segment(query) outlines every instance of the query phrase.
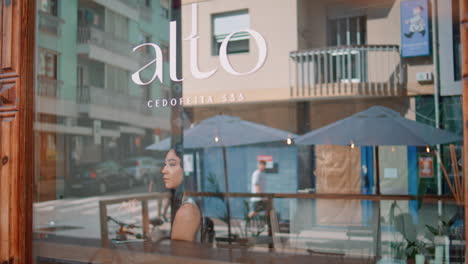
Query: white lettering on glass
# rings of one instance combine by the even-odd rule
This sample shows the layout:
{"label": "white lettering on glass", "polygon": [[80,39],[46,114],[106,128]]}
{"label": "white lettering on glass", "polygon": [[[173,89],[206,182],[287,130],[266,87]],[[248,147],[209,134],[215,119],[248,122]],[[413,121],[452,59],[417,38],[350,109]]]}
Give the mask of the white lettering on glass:
{"label": "white lettering on glass", "polygon": [[[267,46],[265,40],[261,34],[253,30],[246,29],[244,30],[230,33],[222,42],[219,53],[219,59],[222,66],[227,72],[233,75],[246,75],[251,74],[255,72],[261,68],[264,64],[266,60],[267,54]],[[244,31],[249,33],[255,40],[257,45],[259,54],[258,55],[258,60],[256,66],[252,70],[245,73],[240,73],[234,70],[230,63],[227,53],[228,44],[233,35],[240,32],[244,32]]]}
{"label": "white lettering on glass", "polygon": [[171,22],[170,23],[170,46],[169,50],[170,64],[170,77],[172,81],[177,82],[184,80],[182,79],[184,78],[178,79],[177,76],[177,22],[173,21]]}
{"label": "white lettering on glass", "polygon": [[198,4],[192,4],[192,27],[190,36],[186,38],[190,43],[190,62],[191,72],[194,78],[199,79],[205,79],[211,77],[217,70],[217,68],[207,72],[201,72],[198,67],[198,38],[199,40],[198,31]]}
{"label": "white lettering on glass", "polygon": [[[150,46],[154,48],[155,50],[156,58],[144,66],[139,70],[137,72],[133,73],[131,77],[133,82],[138,85],[147,85],[151,83],[156,79],[154,78],[158,78],[161,83],[163,82],[163,57],[161,48],[157,45],[153,43],[144,43],[133,48],[133,52],[134,52],[140,48],[146,46]],[[148,67],[155,62],[156,64],[156,68],[154,73],[151,79],[147,82],[143,82],[140,77],[140,72],[144,70]]]}
{"label": "white lettering on glass", "polygon": [[[256,72],[265,64],[267,56],[267,43],[263,36],[257,31],[250,29],[247,29],[231,33],[222,41],[219,52],[219,62],[225,71],[233,75],[239,76],[251,74]],[[241,73],[236,71],[231,64],[228,57],[227,50],[228,45],[232,37],[238,32],[248,32],[254,39],[258,49],[258,56],[257,63],[254,68],[247,72]],[[151,43],[144,43],[133,48],[133,52],[144,46],[150,46],[154,48],[156,52],[156,58],[131,75],[131,77],[133,82],[138,85],[148,85],[158,78],[161,83],[163,82],[163,65],[162,50],[157,44]],[[183,40],[189,41],[190,47],[190,67],[192,76],[197,79],[205,79],[211,77],[217,72],[218,68],[206,72],[200,71],[198,64],[198,4],[194,3],[192,5],[192,23],[191,34]],[[170,79],[175,82],[183,81],[182,77],[179,79],[177,75],[177,22],[173,20],[170,24],[169,71]],[[147,82],[143,82],[140,77],[140,73],[154,63],[156,63],[156,68],[152,78]]]}

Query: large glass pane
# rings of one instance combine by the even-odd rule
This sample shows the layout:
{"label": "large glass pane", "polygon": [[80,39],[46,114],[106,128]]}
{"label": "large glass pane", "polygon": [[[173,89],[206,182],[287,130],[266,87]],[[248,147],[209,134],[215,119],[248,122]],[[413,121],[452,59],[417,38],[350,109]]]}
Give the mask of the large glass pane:
{"label": "large glass pane", "polygon": [[[465,252],[462,141],[463,127],[461,94],[454,85],[440,83],[438,73],[460,76],[460,36],[456,33],[461,1],[451,1],[451,8],[431,8],[428,0],[343,1],[339,0],[259,0],[241,1],[219,0],[63,0],[49,1],[37,0],[35,123],[34,233],[33,250],[35,263],[327,263],[463,263]],[[434,28],[442,28],[449,23],[453,41],[443,41],[446,33],[435,34]],[[448,49],[453,56],[437,56]]]}

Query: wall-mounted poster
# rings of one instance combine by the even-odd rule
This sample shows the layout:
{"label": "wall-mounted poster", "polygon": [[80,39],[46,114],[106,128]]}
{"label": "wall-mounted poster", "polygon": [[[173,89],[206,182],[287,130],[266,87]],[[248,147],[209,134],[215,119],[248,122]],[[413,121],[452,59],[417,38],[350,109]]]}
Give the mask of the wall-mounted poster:
{"label": "wall-mounted poster", "polygon": [[401,2],[401,11],[400,15],[401,21],[401,57],[413,57],[430,55],[430,30],[428,17],[429,11],[428,0],[408,0]]}
{"label": "wall-mounted poster", "polygon": [[278,173],[278,163],[273,161],[273,156],[269,155],[258,155],[257,158],[257,162],[261,161],[265,161],[266,163],[265,169],[265,173]]}
{"label": "wall-mounted poster", "polygon": [[422,178],[430,178],[434,177],[434,173],[433,158],[432,156],[420,156],[419,159],[419,177]]}

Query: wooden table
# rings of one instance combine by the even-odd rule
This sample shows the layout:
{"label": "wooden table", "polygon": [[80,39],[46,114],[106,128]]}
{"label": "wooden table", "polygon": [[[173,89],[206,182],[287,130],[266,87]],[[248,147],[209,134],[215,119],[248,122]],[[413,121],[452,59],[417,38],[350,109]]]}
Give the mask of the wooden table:
{"label": "wooden table", "polygon": [[325,263],[357,263],[373,263],[368,259],[357,259],[344,256],[324,255],[313,253],[302,252],[298,253],[290,252],[283,253],[275,252],[268,252],[267,248],[262,252],[246,247],[214,248],[212,245],[179,241],[165,240],[157,243],[149,241],[118,244],[113,244],[112,247],[107,249],[96,246],[85,246],[78,241],[74,244],[60,243],[61,239],[56,238],[51,241],[48,239],[35,240],[34,245],[34,257],[39,260],[37,264],[64,263],[72,263],[76,264],[87,263],[123,263],[127,264],[132,263],[146,264],[155,263],[179,263],[183,264],[212,263],[282,263],[312,263],[316,264]]}

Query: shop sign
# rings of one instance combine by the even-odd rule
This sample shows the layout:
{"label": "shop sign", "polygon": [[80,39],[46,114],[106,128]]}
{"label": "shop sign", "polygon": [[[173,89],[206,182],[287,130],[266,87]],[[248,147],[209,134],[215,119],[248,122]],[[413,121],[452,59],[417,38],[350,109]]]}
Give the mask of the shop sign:
{"label": "shop sign", "polygon": [[[252,74],[259,70],[265,63],[267,56],[267,43],[263,36],[258,32],[252,29],[247,28],[242,30],[233,32],[226,36],[221,43],[219,54],[219,63],[226,72],[232,75],[239,76]],[[234,35],[242,32],[246,32],[252,37],[258,49],[258,57],[256,65],[250,70],[246,72],[239,72],[234,69],[230,62],[227,52],[227,48],[230,41]],[[155,58],[140,69],[132,74],[131,78],[134,83],[138,85],[149,85],[156,79],[163,82],[163,53],[161,47],[155,43],[143,43],[133,48],[133,53],[143,47],[153,48],[156,55]],[[211,77],[218,71],[217,67],[209,71],[203,72],[198,68],[198,4],[194,3],[192,6],[192,21],[191,34],[183,40],[189,41],[190,45],[189,55],[190,59],[190,67],[192,76],[196,79],[205,79]],[[183,81],[183,78],[177,78],[177,45],[178,41],[177,36],[177,22],[173,20],[170,24],[169,65],[169,75],[171,80],[175,82]],[[154,73],[151,79],[146,82],[141,80],[140,73],[152,65],[156,65]]]}
{"label": "shop sign", "polygon": [[428,0],[408,0],[401,2],[401,57],[413,57],[430,55],[430,34],[428,16]]}

